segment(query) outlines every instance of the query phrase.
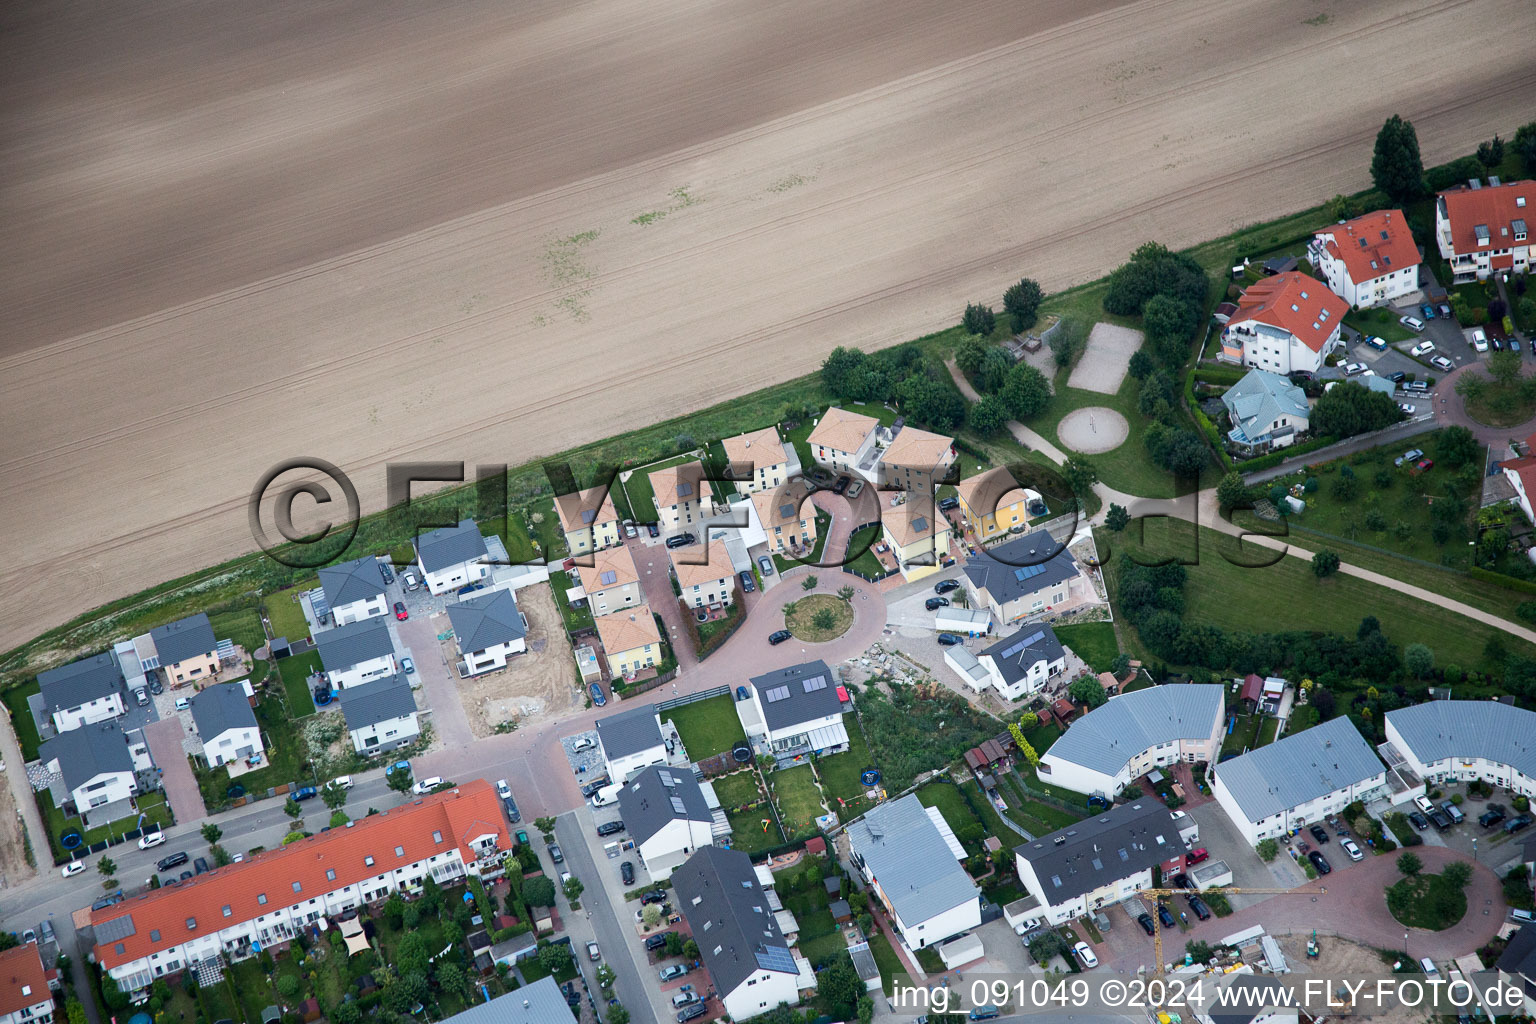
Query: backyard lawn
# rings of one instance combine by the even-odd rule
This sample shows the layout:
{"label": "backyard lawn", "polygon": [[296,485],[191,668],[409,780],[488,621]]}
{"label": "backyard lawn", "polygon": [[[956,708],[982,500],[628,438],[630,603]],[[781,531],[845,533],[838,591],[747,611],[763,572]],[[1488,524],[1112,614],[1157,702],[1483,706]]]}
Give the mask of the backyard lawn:
{"label": "backyard lawn", "polygon": [[29,696],[40,692],[40,684],[34,679],[22,686],[13,687],[5,691],[3,697],[4,703],[9,712],[22,751],[23,759],[29,761],[36,759],[41,738],[27,702]]}
{"label": "backyard lawn", "polygon": [[869,577],[878,577],[885,571],[871,548],[873,544],[880,540],[881,527],[877,524],[863,527],[851,535],[845,557],[852,556],[845,564],[850,569]]}
{"label": "backyard lawn", "polygon": [[315,707],[307,682],[310,675],[320,670],[321,664],[319,651],[311,651],[304,654],[292,656],[276,663],[282,680],[290,715],[296,719],[305,717],[315,712]]}
{"label": "backyard lawn", "polygon": [[1263,716],[1250,714],[1238,716],[1235,724],[1223,741],[1221,753],[1241,753],[1255,746],[1259,726]]}
{"label": "backyard lawn", "polygon": [[755,769],[749,769],[709,780],[722,806],[729,809],[752,805],[764,799],[760,790]]}
{"label": "backyard lawn", "polygon": [[816,766],[828,802],[843,822],[850,821],[873,805],[865,795],[866,789],[861,780],[862,771],[875,765],[855,717],[849,716],[844,720],[849,736],[849,748],[847,752],[817,759]]}
{"label": "backyard lawn", "polygon": [[314,584],[315,580],[310,580],[307,584],[289,588],[268,596],[265,602],[268,616],[275,636],[285,637],[291,641],[297,640],[310,636],[311,632],[300,603],[300,595]]}
{"label": "backyard lawn", "polygon": [[142,814],[146,828],[152,824],[168,827],[175,823],[163,792],[144,793],[135,799],[140,812],[87,830],[80,816],[67,815],[53,804],[50,792],[45,790],[37,794],[37,801],[42,811],[49,833],[48,840],[57,857],[66,853],[59,844],[59,836],[70,828],[80,831],[87,846],[139,829]]}
{"label": "backyard lawn", "polygon": [[787,839],[794,839],[814,834],[817,828],[815,819],[824,813],[821,793],[815,782],[810,764],[772,772],[769,777]]}
{"label": "backyard lawn", "polygon": [[1375,308],[1354,310],[1344,316],[1343,322],[1365,334],[1381,337],[1389,343],[1407,341],[1417,338],[1416,334],[1400,323],[1393,310],[1377,307]]}
{"label": "backyard lawn", "polygon": [[732,828],[731,848],[749,854],[754,854],[762,850],[781,845],[785,840],[773,818],[771,811],[766,805],[746,811],[725,811]]}
{"label": "backyard lawn", "polygon": [[674,708],[661,713],[662,720],[674,722],[690,758],[696,761],[730,750],[738,743],[745,742],[745,736],[731,695],[727,694]]}
{"label": "backyard lawn", "polygon": [[266,643],[266,636],[259,612],[254,606],[213,614],[208,617],[216,639],[228,639],[244,648],[246,652],[252,654]]}
{"label": "backyard lawn", "polygon": [[584,629],[594,628],[594,619],[589,602],[584,602],[578,607],[570,605],[565,592],[572,585],[568,576],[563,572],[558,571],[551,574],[549,581],[554,594],[555,602],[564,620],[567,631],[572,633]]}
{"label": "backyard lawn", "polygon": [[1079,624],[1056,627],[1055,632],[1060,642],[1085,661],[1097,672],[1109,671],[1113,662],[1120,653],[1112,622],[1089,622]]}

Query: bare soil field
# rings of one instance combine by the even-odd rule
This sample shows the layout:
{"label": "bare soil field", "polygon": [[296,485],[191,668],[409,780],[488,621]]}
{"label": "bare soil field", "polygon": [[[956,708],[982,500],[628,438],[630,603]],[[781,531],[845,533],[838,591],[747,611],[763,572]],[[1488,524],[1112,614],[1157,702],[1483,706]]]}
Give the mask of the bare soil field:
{"label": "bare soil field", "polygon": [[0,218],[8,245],[0,349],[0,646],[10,646],[95,604],[251,549],[245,498],[264,469],[290,455],[320,455],[351,473],[367,510],[379,507],[389,459],[514,463],[703,406],[813,369],[833,345],[884,346],[954,322],[967,298],[993,301],[1023,273],[1052,289],[1100,276],[1148,237],[1179,247],[1364,186],[1374,131],[1394,111],[1416,121],[1427,162],[1444,160],[1529,117],[1536,67],[1512,40],[1536,33],[1536,8],[1519,0],[1138,2],[860,0],[752,5],[683,0],[422,4],[344,0],[298,8],[159,0],[139,6],[12,4],[0,35]]}
{"label": "bare soil field", "polygon": [[564,635],[564,626],[551,591],[539,584],[517,591],[519,609],[529,618],[528,651],[514,658],[505,669],[457,682],[458,693],[476,739],[492,735],[500,723],[515,722],[519,728],[580,708],[585,694],[579,689],[576,667]]}

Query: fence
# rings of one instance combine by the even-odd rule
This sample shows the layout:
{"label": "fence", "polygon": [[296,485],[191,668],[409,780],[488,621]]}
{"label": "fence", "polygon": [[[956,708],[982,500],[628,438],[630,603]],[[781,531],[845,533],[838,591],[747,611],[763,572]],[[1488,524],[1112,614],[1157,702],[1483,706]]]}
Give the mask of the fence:
{"label": "fence", "polygon": [[710,689],[660,702],[656,705],[658,713],[670,710],[696,702],[722,696],[729,696],[731,689],[728,685],[721,685]]}
{"label": "fence", "polygon": [[676,667],[651,679],[625,686],[622,690],[614,689],[615,695],[622,701],[657,688],[673,681],[677,675]]}

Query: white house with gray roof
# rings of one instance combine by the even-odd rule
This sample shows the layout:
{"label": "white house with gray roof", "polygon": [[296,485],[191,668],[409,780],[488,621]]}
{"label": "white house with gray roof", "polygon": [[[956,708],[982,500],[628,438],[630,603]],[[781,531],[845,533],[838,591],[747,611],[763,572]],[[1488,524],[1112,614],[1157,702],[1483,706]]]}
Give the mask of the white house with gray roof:
{"label": "white house with gray roof", "polygon": [[319,569],[318,577],[335,625],[340,626],[388,614],[389,604],[378,559],[370,556]]}
{"label": "white house with gray roof", "polygon": [[1112,798],[1135,779],[1155,768],[1181,762],[1215,761],[1223,735],[1225,687],[1211,684],[1170,684],[1119,694],[1074,722],[1041,758],[1037,769],[1041,777],[1055,785],[1077,792]]}
{"label": "white house with gray roof", "polygon": [[558,983],[546,976],[487,1002],[477,1003],[462,1012],[443,1019],[442,1024],[551,1024],[573,1016]]}
{"label": "white house with gray roof", "polygon": [[616,784],[623,784],[643,768],[651,765],[664,764],[667,760],[666,742],[662,734],[655,705],[646,703],[597,720],[595,726],[609,779]]}
{"label": "white house with gray roof", "polygon": [[420,734],[418,714],[410,686],[404,676],[396,674],[340,690],[338,696],[354,750],[361,754],[384,751],[412,742]]}
{"label": "white house with gray roof", "polygon": [[621,818],[643,863],[653,880],[665,879],[700,847],[713,845],[714,814],[691,769],[652,765],[644,768],[619,789],[618,801]]}
{"label": "white house with gray roof", "polygon": [[512,590],[496,590],[489,593],[475,595],[447,608],[458,648],[463,661],[460,667],[461,675],[471,676],[505,667],[511,657],[526,651],[527,624]]}
{"label": "white house with gray roof", "polygon": [[813,753],[823,755],[846,751],[849,741],[842,715],[852,707],[850,698],[824,661],[819,660],[774,671],[751,679],[747,699],[737,699],[735,706],[746,735],[759,754],[770,753],[782,762]]}
{"label": "white house with gray roof", "polygon": [[49,714],[55,731],[61,733],[121,716],[127,711],[123,696],[125,682],[120,668],[112,653],[102,653],[61,667],[39,673],[37,677],[44,711]]}
{"label": "white house with gray roof", "polygon": [[1051,627],[1043,624],[1036,626],[1027,626],[987,647],[978,656],[978,660],[987,670],[990,684],[1004,698],[1014,700],[1037,692],[1065,670],[1065,650]]}
{"label": "white house with gray roof", "polygon": [[1529,797],[1536,796],[1536,713],[1496,701],[1434,700],[1388,712],[1385,719],[1386,741],[1401,754],[1410,770],[1427,782],[1482,780]]}
{"label": "white house with gray roof", "polygon": [[938,944],[981,925],[980,892],[961,864],[965,852],[937,808],[925,808],[914,793],[878,806],[847,827],[852,861],[893,920],[908,947],[914,950]]}
{"label": "white house with gray roof", "polygon": [[981,551],[966,564],[964,573],[971,606],[988,608],[1004,624],[1100,602],[1092,583],[1069,550],[1044,530],[1038,530],[1015,540]]}
{"label": "white house with gray roof", "polygon": [[89,809],[126,800],[138,792],[135,761],[124,733],[116,721],[104,721],[82,726],[59,734],[39,745],[39,761],[50,771],[61,776],[70,799],[81,814],[85,815]]}
{"label": "white house with gray roof", "polygon": [[441,595],[449,591],[487,578],[490,574],[487,545],[474,521],[465,519],[453,527],[440,529],[423,534],[417,538],[415,547],[423,579],[432,595]]}
{"label": "white house with gray roof", "polygon": [[1276,837],[1337,812],[1354,800],[1367,800],[1386,791],[1385,767],[1349,719],[1341,716],[1210,767],[1209,776],[1215,798],[1248,841],[1255,845],[1263,839]]}
{"label": "white house with gray roof", "polygon": [[374,618],[319,632],[314,639],[331,689],[340,690],[393,674],[396,670],[393,641],[386,620]]}
{"label": "white house with gray roof", "polygon": [[1222,395],[1221,401],[1226,406],[1232,426],[1228,436],[1234,443],[1251,450],[1263,450],[1288,446],[1309,428],[1310,411],[1304,391],[1285,377],[1265,370],[1252,369]]}
{"label": "white house with gray roof", "polygon": [[203,745],[203,753],[209,767],[216,767],[232,761],[253,757],[264,752],[259,726],[244,685],[237,683],[225,683],[207,687],[190,698],[194,728]]}

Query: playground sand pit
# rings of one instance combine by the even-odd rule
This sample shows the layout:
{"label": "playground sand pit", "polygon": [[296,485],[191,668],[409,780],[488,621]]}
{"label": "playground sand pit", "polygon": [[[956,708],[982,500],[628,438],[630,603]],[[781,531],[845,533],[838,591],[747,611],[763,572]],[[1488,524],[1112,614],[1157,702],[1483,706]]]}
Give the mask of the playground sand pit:
{"label": "playground sand pit", "polygon": [[1112,450],[1120,446],[1128,438],[1128,423],[1123,415],[1109,407],[1086,407],[1071,412],[1060,421],[1057,431],[1059,440],[1065,447],[1082,454],[1096,454]]}
{"label": "playground sand pit", "polygon": [[1067,381],[1069,387],[1105,394],[1117,394],[1126,374],[1131,357],[1143,345],[1144,335],[1139,331],[1101,322],[1094,326],[1089,336],[1085,350]]}

